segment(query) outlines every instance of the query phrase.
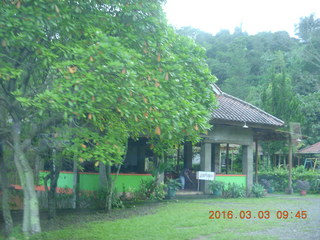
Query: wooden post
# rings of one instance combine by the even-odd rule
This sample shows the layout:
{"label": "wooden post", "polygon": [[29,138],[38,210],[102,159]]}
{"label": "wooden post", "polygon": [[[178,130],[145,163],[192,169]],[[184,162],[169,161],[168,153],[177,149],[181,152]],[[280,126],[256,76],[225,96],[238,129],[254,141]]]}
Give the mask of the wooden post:
{"label": "wooden post", "polygon": [[77,161],[76,157],[74,157],[73,164],[73,208],[77,208],[76,209],[80,208],[79,195],[79,175]]}
{"label": "wooden post", "polygon": [[225,158],[226,164],[226,174],[228,174],[229,162],[229,144],[226,144],[226,160]]}

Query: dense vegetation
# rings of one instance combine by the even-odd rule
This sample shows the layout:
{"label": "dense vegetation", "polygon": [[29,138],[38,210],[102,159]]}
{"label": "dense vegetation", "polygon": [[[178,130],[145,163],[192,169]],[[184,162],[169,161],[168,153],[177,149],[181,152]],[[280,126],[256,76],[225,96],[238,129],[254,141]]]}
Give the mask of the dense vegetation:
{"label": "dense vegetation", "polygon": [[[51,169],[48,178],[51,187],[48,196],[49,213],[54,218],[54,208],[55,189],[62,163],[65,159],[74,160],[75,167],[85,160],[95,162],[96,166],[103,166],[107,181],[105,210],[110,210],[113,191],[113,182],[110,177],[111,165],[116,166],[118,173],[122,162],[126,154],[128,139],[146,135],[157,156],[159,165],[166,149],[184,140],[197,141],[209,126],[208,122],[211,110],[215,104],[213,92],[207,87],[215,81],[205,61],[205,51],[188,38],[178,35],[167,24],[162,9],[163,0],[144,1],[113,0],[75,1],[2,1],[0,11],[0,149],[1,177],[6,178],[5,164],[9,164],[12,157],[24,191],[24,213],[22,229],[25,234],[33,234],[41,231],[39,215],[39,205],[34,187],[38,169],[34,159],[43,158],[44,154]],[[3,206],[8,234],[12,225],[8,204]],[[4,196],[7,196],[5,181],[1,180]],[[8,203],[8,198],[4,197],[3,203]]]}
{"label": "dense vegetation", "polygon": [[262,32],[255,35],[249,35],[240,28],[236,28],[233,34],[225,30],[213,35],[188,27],[180,29],[179,33],[190,37],[206,49],[207,61],[212,73],[218,78],[217,84],[226,92],[256,105],[287,122],[301,122],[302,133],[308,137],[307,142],[312,143],[320,141],[320,47],[320,20],[312,15],[301,19],[296,28],[296,37],[292,37],[286,32]]}
{"label": "dense vegetation", "polygon": [[[113,195],[113,181],[110,176],[111,166],[115,166],[118,172],[126,154],[129,138],[137,139],[141,135],[146,136],[157,158],[155,165],[158,170],[167,150],[184,141],[198,141],[203,133],[210,127],[208,123],[215,99],[209,86],[216,80],[212,73],[219,78],[218,84],[227,92],[257,105],[287,121],[302,121],[309,142],[319,140],[320,127],[319,122],[320,110],[318,104],[320,96],[319,87],[320,64],[319,21],[312,16],[302,19],[297,30],[299,39],[290,38],[287,33],[262,33],[251,37],[239,29],[233,34],[223,31],[215,36],[196,31],[195,41],[207,48],[208,66],[205,61],[205,51],[188,38],[177,34],[166,22],[162,9],[163,0],[135,0],[50,1],[49,0],[2,1],[0,11],[0,162],[3,212],[6,225],[6,235],[10,233],[12,225],[8,203],[7,165],[14,166],[23,188],[24,200],[24,210],[22,230],[27,236],[41,232],[38,199],[34,187],[39,168],[37,160],[45,158],[50,170],[46,183],[50,183],[50,191],[47,186],[50,216],[54,217],[56,187],[60,169],[66,159],[73,161],[75,172],[82,161],[91,161],[101,168],[108,179],[104,191],[106,200],[102,207],[110,211]],[[180,30],[190,36],[189,29]]]}

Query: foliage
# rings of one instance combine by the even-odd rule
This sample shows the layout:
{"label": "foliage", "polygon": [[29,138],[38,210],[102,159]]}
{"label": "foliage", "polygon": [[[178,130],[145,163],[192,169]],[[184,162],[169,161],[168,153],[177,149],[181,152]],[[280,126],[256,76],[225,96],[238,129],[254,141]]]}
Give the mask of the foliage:
{"label": "foliage", "polygon": [[265,190],[264,186],[263,186],[260,184],[254,184],[251,191],[254,196],[258,198],[266,196],[265,195]]}
{"label": "foliage", "polygon": [[[87,206],[90,208],[91,207],[95,209],[105,209],[107,192],[102,190],[97,190],[99,191],[95,191],[88,195],[82,195],[82,199],[80,196],[80,201],[87,202],[87,201],[91,203]],[[112,208],[122,208],[124,207],[123,203],[117,193],[116,189],[114,189],[112,196],[111,204]]]}
{"label": "foliage", "polygon": [[310,189],[310,183],[308,181],[298,180],[297,180],[295,184],[296,188],[301,191],[302,190],[306,190],[306,191]]}
{"label": "foliage", "polygon": [[274,192],[273,182],[272,180],[262,179],[260,180],[259,181],[259,182],[264,188],[265,189],[269,192],[267,193],[271,193]]}
{"label": "foliage", "polygon": [[168,189],[170,190],[174,190],[176,191],[180,189],[181,188],[181,184],[179,180],[175,179],[169,179],[166,183]]}
{"label": "foliage", "polygon": [[307,139],[308,143],[314,143],[320,141],[320,121],[319,123],[320,115],[320,105],[318,104],[320,101],[320,91],[317,92],[314,92],[307,95],[301,97],[302,105],[302,112],[305,116],[306,121],[303,127],[303,134],[304,134],[310,137]]}
{"label": "foliage", "polygon": [[294,92],[292,88],[291,79],[287,77],[283,72],[274,76],[271,83],[268,88],[265,89],[262,96],[262,101],[264,109],[275,116],[283,120],[288,123],[291,122],[302,122],[302,116],[300,108],[301,103]]}
{"label": "foliage", "polygon": [[[269,181],[277,192],[284,192],[285,190],[288,186],[288,172],[286,169],[280,168],[275,168],[275,169],[268,171],[263,171],[259,172],[259,179],[265,179]],[[294,184],[297,180],[307,181],[310,183],[311,187],[311,192],[315,193],[319,192],[319,184],[318,186],[319,178],[319,172],[305,169],[302,165],[292,169],[292,180]]]}
{"label": "foliage", "polygon": [[269,189],[271,186],[271,181],[270,181],[266,179],[262,179],[259,181],[262,186],[266,189]]}
{"label": "foliage", "polygon": [[225,189],[223,193],[223,197],[228,198],[241,198],[246,196],[246,191],[245,186],[234,183],[228,183],[228,184]]}
{"label": "foliage", "polygon": [[148,179],[146,180],[142,179],[140,183],[139,189],[133,194],[136,196],[134,196],[136,200],[162,200],[165,198],[166,192],[165,190],[166,186],[165,184],[157,184],[154,179]]}
{"label": "foliage", "polygon": [[215,192],[220,192],[222,193],[224,191],[225,187],[225,183],[221,181],[211,181],[209,185],[210,188],[213,194],[217,193]]}
{"label": "foliage", "polygon": [[[21,152],[13,154],[24,160],[25,151],[35,143],[34,139],[41,133],[54,131],[54,135],[64,146],[64,155],[79,161],[95,161],[97,166],[101,162],[112,165],[121,163],[126,152],[128,137],[137,138],[142,135],[147,135],[155,153],[161,155],[167,149],[183,140],[198,141],[200,137],[209,127],[208,120],[215,103],[213,94],[209,86],[215,81],[206,64],[204,50],[189,39],[176,34],[172,28],[168,26],[162,9],[163,0],[148,1],[144,0],[130,1],[126,0],[86,1],[3,1],[0,12],[0,34],[1,38],[0,61],[0,106],[8,111],[8,128],[4,131],[10,133],[12,127],[17,136],[8,139],[15,139],[18,146],[22,143]],[[35,196],[32,184],[32,172],[27,160],[23,164],[29,168],[23,169],[31,174],[23,177],[24,172],[20,171],[22,180],[28,178],[30,192]],[[37,228],[26,231],[32,233],[40,231],[40,224],[33,224]]]}
{"label": "foliage", "polygon": [[300,122],[302,115],[305,118],[301,122],[302,134],[310,137],[305,141],[310,144],[320,141],[319,136],[319,104],[320,80],[319,82],[320,72],[320,19],[313,14],[309,16],[302,17],[296,25],[296,34],[298,38],[291,37],[288,33],[283,31],[274,33],[266,32],[250,35],[238,28],[233,34],[226,30],[221,31],[215,35],[203,32],[197,29],[187,28],[180,29],[178,33],[188,36],[204,47],[208,58],[207,62],[212,73],[218,77],[218,84],[222,90],[236,97],[238,97],[260,107],[283,120]]}

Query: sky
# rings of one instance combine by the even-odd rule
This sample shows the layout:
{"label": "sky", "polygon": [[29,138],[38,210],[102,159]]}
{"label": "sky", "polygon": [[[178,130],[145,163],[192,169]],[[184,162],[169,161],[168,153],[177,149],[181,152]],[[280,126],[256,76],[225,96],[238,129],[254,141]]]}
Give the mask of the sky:
{"label": "sky", "polygon": [[221,30],[226,29],[233,33],[234,29],[241,26],[243,31],[251,35],[261,32],[266,32],[287,31],[293,38],[295,30],[295,24],[299,24],[299,19],[314,13],[318,19],[320,16],[320,0],[167,0],[164,10],[167,16],[168,22],[175,27],[179,28],[185,26],[189,26],[200,29],[209,33],[215,34]]}

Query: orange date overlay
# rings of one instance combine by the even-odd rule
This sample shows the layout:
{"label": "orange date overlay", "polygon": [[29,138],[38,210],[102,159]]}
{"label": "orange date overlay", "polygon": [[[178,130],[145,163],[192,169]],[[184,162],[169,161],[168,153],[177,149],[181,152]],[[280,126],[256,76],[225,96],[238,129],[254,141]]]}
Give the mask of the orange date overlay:
{"label": "orange date overlay", "polygon": [[267,211],[269,210],[255,212],[251,211],[227,211],[224,210],[220,211],[219,210],[215,211],[211,210],[210,212],[209,210],[209,219],[271,219],[269,218],[276,219],[307,219],[307,211],[303,210],[293,211],[282,210],[276,211]]}

